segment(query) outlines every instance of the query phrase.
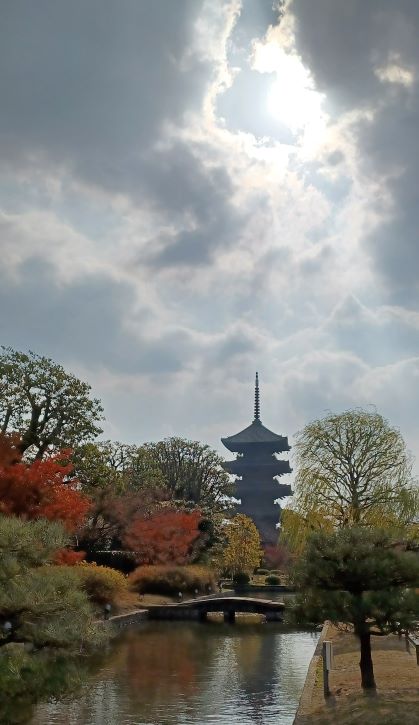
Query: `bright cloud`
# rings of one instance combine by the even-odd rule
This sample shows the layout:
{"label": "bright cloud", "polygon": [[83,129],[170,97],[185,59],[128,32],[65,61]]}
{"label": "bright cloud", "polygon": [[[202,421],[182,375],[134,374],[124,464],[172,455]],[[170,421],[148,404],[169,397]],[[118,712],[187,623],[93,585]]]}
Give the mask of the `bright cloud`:
{"label": "bright cloud", "polygon": [[313,416],[351,406],[373,404],[399,426],[417,455],[419,337],[417,128],[419,119],[417,32],[419,13],[411,3],[365,3],[360,0],[342,6],[334,0],[289,0],[282,16],[269,0],[186,0],[103,4],[101,0],[35,4],[27,0],[0,10],[0,88],[3,112],[0,118],[1,342],[52,356],[88,380],[105,403],[108,436],[129,441],[144,441],[178,433],[222,447],[218,440],[251,421],[254,370],[261,374],[263,421],[289,437]]}

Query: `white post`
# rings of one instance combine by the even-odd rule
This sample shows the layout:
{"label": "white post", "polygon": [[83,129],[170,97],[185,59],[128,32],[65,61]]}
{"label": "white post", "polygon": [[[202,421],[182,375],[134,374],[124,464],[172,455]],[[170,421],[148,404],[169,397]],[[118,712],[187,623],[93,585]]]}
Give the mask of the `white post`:
{"label": "white post", "polygon": [[330,696],[329,681],[329,673],[332,668],[333,670],[333,643],[330,641],[324,641],[322,645],[323,674],[323,681],[324,697],[326,698]]}

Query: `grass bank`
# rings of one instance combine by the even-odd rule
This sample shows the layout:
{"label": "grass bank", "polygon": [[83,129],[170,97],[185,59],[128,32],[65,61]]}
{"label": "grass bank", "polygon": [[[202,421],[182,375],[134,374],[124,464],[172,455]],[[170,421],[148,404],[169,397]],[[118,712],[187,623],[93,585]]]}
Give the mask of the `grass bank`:
{"label": "grass bank", "polygon": [[373,725],[419,725],[419,667],[416,663],[415,647],[407,649],[405,638],[400,638],[394,635],[373,638],[373,657],[375,677],[377,685],[377,695],[364,695],[360,685],[359,661],[360,657],[358,640],[351,634],[340,632],[330,626],[324,638],[334,641],[334,668],[330,674],[330,687],[332,695],[326,702],[323,696],[323,680],[321,658],[317,664],[314,686],[311,697],[300,709],[295,721],[295,725],[324,724],[352,725],[358,723]]}

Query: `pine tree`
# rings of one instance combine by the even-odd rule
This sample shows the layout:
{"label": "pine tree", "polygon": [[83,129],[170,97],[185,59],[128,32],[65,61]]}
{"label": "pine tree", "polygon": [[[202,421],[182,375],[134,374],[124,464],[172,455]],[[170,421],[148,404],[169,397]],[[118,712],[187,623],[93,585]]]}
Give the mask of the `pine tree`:
{"label": "pine tree", "polygon": [[319,532],[309,536],[306,550],[295,574],[295,582],[300,593],[297,598],[294,613],[299,621],[318,622],[329,620],[337,626],[352,629],[360,643],[360,666],[362,687],[366,690],[375,690],[375,683],[371,650],[371,638],[414,628],[419,618],[419,594],[415,589],[419,584],[419,557],[417,552],[409,551],[400,543],[393,543],[388,532],[352,526],[330,534]]}

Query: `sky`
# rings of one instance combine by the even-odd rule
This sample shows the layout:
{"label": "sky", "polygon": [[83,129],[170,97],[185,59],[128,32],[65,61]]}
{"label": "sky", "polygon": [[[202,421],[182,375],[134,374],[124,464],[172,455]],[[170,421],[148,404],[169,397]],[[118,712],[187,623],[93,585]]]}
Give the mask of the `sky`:
{"label": "sky", "polygon": [[353,407],[373,406],[399,428],[413,454],[419,457],[419,49],[419,3],[415,0],[287,0],[280,4],[269,0],[2,0],[0,7],[0,342],[51,357],[90,384],[105,408],[104,437],[136,444],[175,435],[203,441],[223,452],[220,437],[234,434],[253,420],[253,376],[260,371],[262,423],[290,439],[311,419]]}

